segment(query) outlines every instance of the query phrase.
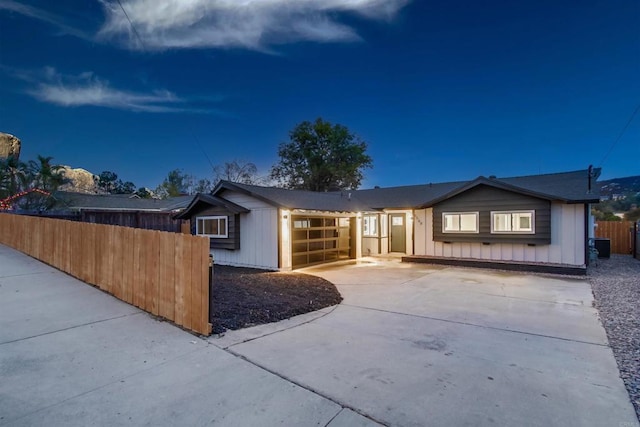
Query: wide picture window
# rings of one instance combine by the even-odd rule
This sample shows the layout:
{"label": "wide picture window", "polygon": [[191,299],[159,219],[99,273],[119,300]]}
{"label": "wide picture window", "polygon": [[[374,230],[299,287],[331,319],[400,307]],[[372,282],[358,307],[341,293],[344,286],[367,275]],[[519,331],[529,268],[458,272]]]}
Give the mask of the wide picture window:
{"label": "wide picture window", "polygon": [[478,212],[466,212],[464,213],[443,213],[443,233],[478,233]]}
{"label": "wide picture window", "polygon": [[530,234],[534,234],[534,211],[518,211],[514,212],[492,212],[492,233]]}
{"label": "wide picture window", "polygon": [[197,217],[196,234],[198,235],[207,236],[213,238],[228,238],[228,222],[226,216],[209,216],[207,217]]}

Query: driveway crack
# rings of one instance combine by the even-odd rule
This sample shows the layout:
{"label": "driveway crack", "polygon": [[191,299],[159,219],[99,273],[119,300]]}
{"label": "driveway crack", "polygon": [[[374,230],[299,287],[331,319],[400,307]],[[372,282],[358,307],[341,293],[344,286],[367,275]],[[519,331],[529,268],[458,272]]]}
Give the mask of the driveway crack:
{"label": "driveway crack", "polygon": [[384,313],[393,314],[410,317],[413,317],[437,321],[475,327],[498,331],[507,332],[539,337],[559,340],[563,341],[572,342],[609,348],[610,346],[606,344],[573,339],[523,331],[477,324],[469,322],[460,321],[440,318],[429,316],[405,313],[382,309],[348,304],[341,304],[341,305],[358,309],[376,311]]}
{"label": "driveway crack", "polygon": [[[370,415],[363,412],[357,408],[349,405],[334,398],[329,395],[318,390],[312,387],[297,381],[289,377],[271,369],[229,348],[222,349],[231,355],[255,366],[281,379],[330,401],[338,405],[343,409],[348,409],[382,426],[388,427],[388,424],[375,418]],[[333,421],[342,411],[339,411],[329,422]]]}

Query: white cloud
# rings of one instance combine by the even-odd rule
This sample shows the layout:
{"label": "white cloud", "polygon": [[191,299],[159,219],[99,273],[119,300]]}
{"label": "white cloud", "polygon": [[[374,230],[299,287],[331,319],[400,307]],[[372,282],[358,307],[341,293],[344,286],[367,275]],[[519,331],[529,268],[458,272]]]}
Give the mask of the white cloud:
{"label": "white cloud", "polygon": [[67,34],[87,40],[92,39],[92,36],[84,32],[65,23],[64,19],[56,15],[50,13],[38,8],[19,3],[13,0],[0,0],[0,10],[5,10],[11,12],[16,13],[35,19],[45,22],[59,29],[63,34]]}
{"label": "white cloud", "polygon": [[106,20],[99,33],[100,37],[108,40],[115,39],[133,49],[210,48],[234,47],[263,50],[274,44],[282,44],[300,41],[339,42],[360,40],[354,28],[337,21],[336,14],[348,12],[371,20],[389,20],[411,0],[121,0],[122,5],[133,25],[133,29],[117,0],[102,0]]}
{"label": "white cloud", "polygon": [[27,92],[32,96],[41,101],[65,107],[96,106],[138,112],[163,113],[179,113],[183,112],[200,113],[219,113],[215,110],[199,109],[190,108],[187,100],[178,97],[174,94],[166,90],[158,90],[147,93],[130,91],[114,88],[106,81],[99,78],[90,72],[85,72],[75,76],[64,75],[59,73],[52,67],[46,67],[42,73],[22,72],[14,73],[15,76],[32,83],[35,87]]}

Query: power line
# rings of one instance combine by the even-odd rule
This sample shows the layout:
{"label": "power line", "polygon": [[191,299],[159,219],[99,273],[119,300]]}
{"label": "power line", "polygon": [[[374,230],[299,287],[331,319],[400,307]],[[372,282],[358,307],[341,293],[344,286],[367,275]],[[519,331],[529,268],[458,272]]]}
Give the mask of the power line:
{"label": "power line", "polygon": [[117,4],[118,3],[126,18],[129,23],[131,28],[141,45],[143,50],[147,50],[144,43],[138,32],[126,11],[123,6],[121,2],[121,0],[117,0]]}
{"label": "power line", "polygon": [[[141,37],[123,6],[121,0],[117,0],[117,1],[133,32],[140,43],[142,50],[147,51],[146,47]],[[214,166],[210,158],[194,132],[190,127],[189,129],[193,138],[203,153],[206,159],[210,165],[213,171]]]}
{"label": "power line", "polygon": [[600,163],[600,167],[602,167],[607,158],[613,150],[624,134],[629,126],[632,122],[635,116],[640,110],[640,104],[637,105],[637,106],[624,127],[607,152],[603,158]]}

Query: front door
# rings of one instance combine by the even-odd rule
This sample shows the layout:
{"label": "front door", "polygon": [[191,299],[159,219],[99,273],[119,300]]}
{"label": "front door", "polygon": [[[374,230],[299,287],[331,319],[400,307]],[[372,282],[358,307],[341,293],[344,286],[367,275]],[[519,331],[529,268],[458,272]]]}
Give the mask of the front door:
{"label": "front door", "polygon": [[390,252],[397,252],[406,253],[406,214],[389,214],[390,228]]}

